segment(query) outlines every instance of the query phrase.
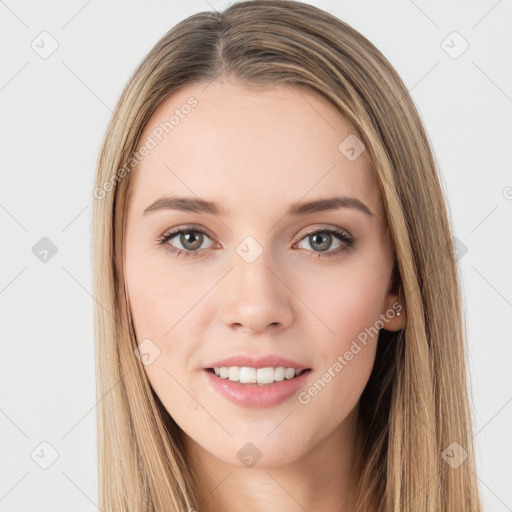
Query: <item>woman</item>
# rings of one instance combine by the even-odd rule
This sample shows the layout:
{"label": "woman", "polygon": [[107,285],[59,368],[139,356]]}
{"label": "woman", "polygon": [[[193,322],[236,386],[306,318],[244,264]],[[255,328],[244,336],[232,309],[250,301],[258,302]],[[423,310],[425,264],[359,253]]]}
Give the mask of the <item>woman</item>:
{"label": "woman", "polygon": [[94,245],[98,398],[100,509],[115,511],[226,510],[455,511],[479,511],[468,400],[458,281],[446,210],[429,141],[408,91],[388,61],[368,40],[345,23],[313,6],[291,1],[259,0],[236,3],[221,13],[201,12],[179,23],[160,40],[138,67],[119,100],[102,145],[95,184]]}

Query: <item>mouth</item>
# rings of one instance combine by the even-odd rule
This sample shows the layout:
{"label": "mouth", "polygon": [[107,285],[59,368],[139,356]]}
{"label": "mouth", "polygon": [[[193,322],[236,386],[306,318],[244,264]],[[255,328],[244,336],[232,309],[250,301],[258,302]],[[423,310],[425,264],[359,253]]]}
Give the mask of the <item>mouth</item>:
{"label": "mouth", "polygon": [[[219,379],[249,386],[268,386],[296,379],[301,376],[311,373],[312,368],[300,369],[286,368],[282,367],[272,368],[263,368],[259,369],[246,367],[220,368],[215,368],[205,368],[205,370]],[[262,370],[260,373],[258,370]]]}

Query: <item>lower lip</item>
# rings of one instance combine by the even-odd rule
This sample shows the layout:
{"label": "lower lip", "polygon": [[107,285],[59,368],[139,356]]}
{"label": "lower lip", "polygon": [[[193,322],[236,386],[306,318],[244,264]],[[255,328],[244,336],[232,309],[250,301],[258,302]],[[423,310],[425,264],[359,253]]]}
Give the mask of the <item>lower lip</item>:
{"label": "lower lip", "polygon": [[278,405],[286,401],[301,389],[305,384],[312,370],[308,369],[303,371],[299,376],[270,384],[260,385],[256,383],[244,384],[219,377],[209,370],[202,370],[207,380],[213,387],[218,392],[227,399],[235,404],[247,407],[270,407]]}

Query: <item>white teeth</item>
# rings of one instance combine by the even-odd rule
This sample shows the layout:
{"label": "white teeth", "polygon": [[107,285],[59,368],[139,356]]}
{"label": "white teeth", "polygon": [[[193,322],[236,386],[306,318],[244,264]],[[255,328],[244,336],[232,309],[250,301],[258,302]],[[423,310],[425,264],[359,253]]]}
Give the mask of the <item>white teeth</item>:
{"label": "white teeth", "polygon": [[295,369],[291,368],[286,368],[285,373],[285,378],[290,379],[294,377],[295,375]]}
{"label": "white teeth", "polygon": [[257,374],[257,370],[255,368],[247,367],[241,367],[239,373],[239,381],[242,383],[256,383]]}
{"label": "white teeth", "polygon": [[261,368],[257,370],[257,382],[261,384],[268,384],[274,382],[274,380],[284,380],[276,376],[277,371],[270,367],[266,368]]}
{"label": "white teeth", "polygon": [[242,367],[233,366],[231,367],[214,367],[215,376],[216,375],[221,378],[228,379],[235,382],[248,383],[269,384],[275,381],[282,381],[285,379],[291,379],[301,374],[303,370],[295,370],[294,368],[276,367],[277,368],[269,367],[264,368]]}
{"label": "white teeth", "polygon": [[277,381],[282,381],[285,379],[285,375],[286,371],[284,367],[278,367],[274,369],[274,379]]}
{"label": "white teeth", "polygon": [[229,367],[228,370],[228,376],[229,380],[235,381],[239,381],[239,376],[240,368],[238,367]]}

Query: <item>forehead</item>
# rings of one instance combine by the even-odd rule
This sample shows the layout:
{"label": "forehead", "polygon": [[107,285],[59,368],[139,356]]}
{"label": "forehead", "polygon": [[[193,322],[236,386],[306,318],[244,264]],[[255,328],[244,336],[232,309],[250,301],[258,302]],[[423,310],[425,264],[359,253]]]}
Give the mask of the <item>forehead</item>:
{"label": "forehead", "polygon": [[140,155],[145,144],[149,149],[141,159],[134,174],[132,203],[142,210],[154,199],[165,194],[196,196],[221,203],[230,211],[261,212],[262,205],[288,205],[300,199],[304,200],[335,195],[347,195],[362,198],[376,213],[380,211],[380,199],[375,179],[370,172],[366,155],[364,151],[355,159],[345,150],[354,144],[357,152],[361,150],[350,124],[327,100],[311,91],[286,85],[280,85],[259,89],[249,89],[237,82],[216,80],[211,83],[190,85],[178,91],[161,104],[145,127],[138,149]]}

